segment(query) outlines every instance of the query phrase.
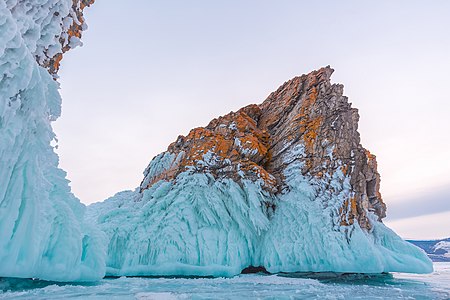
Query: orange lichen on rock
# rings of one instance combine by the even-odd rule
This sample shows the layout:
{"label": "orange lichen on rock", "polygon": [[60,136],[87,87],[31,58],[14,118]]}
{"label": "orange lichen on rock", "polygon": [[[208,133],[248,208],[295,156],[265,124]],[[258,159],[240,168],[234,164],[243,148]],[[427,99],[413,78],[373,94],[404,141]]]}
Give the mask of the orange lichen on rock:
{"label": "orange lichen on rock", "polygon": [[203,155],[207,153],[208,151],[212,151],[219,156],[226,157],[230,152],[231,148],[233,144],[233,141],[226,139],[224,135],[214,133],[208,130],[202,128],[197,130],[192,134],[190,134],[185,138],[194,140],[193,147],[186,152],[184,161],[181,165],[192,165],[191,163],[194,161],[198,161],[203,159]]}
{"label": "orange lichen on rock", "polygon": [[[62,53],[58,53],[51,57],[45,57],[41,60],[37,60],[43,67],[47,69],[50,74],[56,75],[59,69],[63,54],[71,49],[71,44],[70,42],[73,37],[79,39],[81,38],[84,27],[85,20],[83,14],[83,10],[93,4],[96,0],[72,0],[72,12],[68,17],[72,18],[72,23],[69,27],[66,32],[62,32],[63,33],[59,39],[59,41],[62,47]],[[64,34],[65,33],[67,34],[67,38],[63,38]]]}
{"label": "orange lichen on rock", "polygon": [[52,60],[51,63],[52,64],[50,69],[53,70],[55,71],[53,72],[57,72],[59,68],[61,60],[62,60],[63,56],[61,53],[59,53],[55,55]]}
{"label": "orange lichen on rock", "polygon": [[[188,167],[194,167],[204,172],[208,172],[217,177],[234,177],[237,181],[242,173],[249,178],[260,179],[266,188],[273,191],[276,184],[275,178],[264,168],[264,164],[270,161],[269,140],[269,133],[264,129],[259,128],[256,120],[261,112],[258,106],[250,106],[213,120],[205,127],[201,127],[191,130],[187,136],[181,136],[169,146],[167,151],[176,155],[183,151],[183,157],[179,163],[173,166],[162,175],[156,176],[149,181],[148,186],[161,179],[173,179]],[[209,161],[205,156],[212,155],[214,161]]]}
{"label": "orange lichen on rock", "polygon": [[322,117],[317,117],[317,118],[310,120],[307,118],[302,119],[300,122],[300,132],[304,134],[302,136],[305,143],[306,148],[310,153],[314,153],[314,146],[318,136],[318,130],[320,127],[322,123]]}
{"label": "orange lichen on rock", "polygon": [[346,226],[353,225],[354,223],[355,217],[358,215],[357,202],[355,197],[351,197],[350,199],[345,200],[340,210],[341,221],[340,225],[342,226]]}
{"label": "orange lichen on rock", "polygon": [[373,164],[375,162],[376,156],[370,153],[370,151],[366,149],[365,152],[367,159],[368,164]]}
{"label": "orange lichen on rock", "polygon": [[[301,161],[299,172],[315,184],[319,182],[329,189],[328,193],[341,193],[342,191],[334,188],[337,179],[342,187],[348,180],[352,188],[350,192],[353,196],[338,205],[341,225],[350,225],[357,221],[362,228],[370,229],[370,223],[367,217],[367,211],[375,212],[381,219],[385,214],[385,207],[379,192],[379,176],[375,156],[366,151],[360,144],[357,128],[358,115],[356,111],[342,94],[344,88],[340,85],[332,85],[329,80],[333,70],[328,67],[298,77],[286,82],[260,105],[249,105],[237,111],[214,119],[205,127],[195,128],[186,136],[179,136],[177,140],[168,147],[167,152],[178,159],[161,172],[149,172],[151,178],[145,177],[141,189],[147,188],[159,180],[175,180],[179,174],[186,171],[208,173],[218,179],[227,178],[241,184],[243,179],[259,182],[266,191],[275,194],[287,188],[284,176],[286,168],[290,163],[297,160]],[[342,170],[343,176],[335,173]],[[336,181],[331,185],[331,179]]]}
{"label": "orange lichen on rock", "polygon": [[341,170],[344,175],[347,175],[348,173],[348,165],[344,165],[340,167]]}
{"label": "orange lichen on rock", "polygon": [[[313,85],[309,91],[308,96],[305,100],[304,102],[304,106],[303,106],[305,109],[309,107],[310,108],[316,102],[318,94],[318,91],[316,87],[314,86]],[[312,83],[310,84],[316,83],[315,81]]]}

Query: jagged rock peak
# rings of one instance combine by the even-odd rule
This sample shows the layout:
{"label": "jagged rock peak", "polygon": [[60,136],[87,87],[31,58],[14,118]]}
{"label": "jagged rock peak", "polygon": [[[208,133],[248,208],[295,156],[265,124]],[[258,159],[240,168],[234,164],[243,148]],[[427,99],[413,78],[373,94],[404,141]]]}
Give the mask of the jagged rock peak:
{"label": "jagged rock peak", "polygon": [[[350,196],[342,204],[340,211],[341,225],[353,225],[355,218],[362,228],[370,229],[371,226],[367,216],[368,212],[374,212],[380,220],[385,216],[386,207],[379,192],[380,180],[375,156],[361,146],[359,134],[357,130],[359,117],[357,109],[351,107],[347,97],[343,96],[343,85],[331,83],[330,79],[334,70],[328,66],[307,74],[296,77],[286,82],[274,92],[260,105],[252,104],[213,120],[205,127],[194,128],[187,136],[179,136],[176,141],[169,146],[167,150],[154,158],[144,173],[145,177],[140,186],[141,193],[160,180],[174,181],[180,173],[187,171],[194,173],[207,173],[218,179],[229,178],[238,183],[247,180],[260,183],[261,187],[272,195],[282,193],[289,189],[284,177],[286,168],[295,161],[302,162],[301,175],[309,177],[324,189],[332,190],[331,179],[336,171],[341,173],[350,179],[351,191]],[[290,156],[293,150],[302,147],[302,154],[294,159]],[[270,202],[265,204],[276,209],[276,203]]]}

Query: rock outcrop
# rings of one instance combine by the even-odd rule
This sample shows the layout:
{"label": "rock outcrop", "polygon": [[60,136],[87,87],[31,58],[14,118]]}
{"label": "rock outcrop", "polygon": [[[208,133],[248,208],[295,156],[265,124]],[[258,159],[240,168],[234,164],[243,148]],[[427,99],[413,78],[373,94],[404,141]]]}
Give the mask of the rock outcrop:
{"label": "rock outcrop", "polygon": [[27,45],[29,50],[34,56],[39,65],[47,69],[49,73],[56,77],[64,53],[82,44],[81,39],[82,33],[87,27],[83,14],[84,9],[93,4],[95,0],[61,0],[39,1],[6,1],[6,5],[14,19],[18,21],[16,25],[20,31]]}
{"label": "rock outcrop", "polygon": [[[43,17],[44,22],[48,22],[48,25],[60,24],[60,30],[57,29],[57,33],[54,37],[49,39],[52,43],[40,45],[35,54],[37,62],[42,66],[48,70],[51,75],[56,76],[64,53],[82,44],[81,39],[82,33],[87,27],[83,14],[84,9],[93,4],[95,0],[72,0],[70,8],[67,4],[71,2],[56,1],[54,0],[46,3],[41,9],[43,11],[47,10],[48,15]],[[26,2],[20,1],[15,5],[20,5],[22,10]],[[28,12],[36,9],[35,7],[27,5]],[[40,23],[38,27],[45,28],[44,24]],[[17,6],[12,8],[12,11],[16,10]]]}
{"label": "rock outcrop", "polygon": [[154,157],[144,172],[144,179],[135,191],[122,192],[104,202],[91,205],[88,209],[89,219],[103,230],[108,238],[107,275],[171,275],[232,276],[253,267],[265,268],[268,272],[320,272],[325,271],[374,273],[394,271],[415,272],[431,272],[432,266],[424,253],[404,241],[383,225],[381,220],[385,215],[386,207],[379,192],[380,179],[375,156],[361,146],[357,129],[359,116],[343,94],[343,86],[329,81],[333,71],[329,66],[286,82],[260,105],[251,105],[213,120],[205,127],[195,128],[186,136],[180,136],[162,153]]}
{"label": "rock outcrop", "polygon": [[[287,189],[283,175],[287,165],[286,154],[299,145],[304,146],[304,164],[301,173],[322,180],[328,185],[331,177],[336,170],[341,170],[345,176],[349,176],[352,189],[351,195],[343,204],[341,210],[341,225],[352,225],[356,218],[361,227],[370,230],[371,226],[367,218],[367,212],[374,212],[380,221],[385,215],[386,207],[379,192],[380,180],[375,156],[361,146],[359,134],[357,130],[359,117],[357,109],[351,107],[347,97],[343,96],[343,86],[339,84],[331,84],[330,79],[334,69],[326,67],[302,76],[296,77],[284,84],[260,105],[251,105],[213,120],[205,127],[195,128],[186,136],[179,136],[176,141],[169,146],[167,151],[158,157],[172,158],[166,168],[156,171],[150,168],[146,170],[145,177],[140,187],[141,192],[160,180],[175,180],[179,174],[189,169],[195,172],[212,174],[216,179],[230,178],[237,182],[245,178],[253,181],[261,180],[265,189],[272,194],[277,194]],[[276,207],[276,203],[265,203],[269,206]]]}
{"label": "rock outcrop", "polygon": [[385,206],[379,193],[380,180],[374,157],[360,145],[357,129],[358,115],[342,94],[342,86],[330,83],[332,69],[328,67],[293,79],[282,86],[260,105],[251,105],[214,120],[207,127],[194,129],[185,137],[180,136],[168,149],[150,162],[141,185],[136,190],[119,193],[107,201],[91,205],[87,210],[71,192],[65,172],[58,168],[58,158],[51,144],[55,138],[51,125],[61,114],[61,99],[58,92],[57,73],[63,54],[80,44],[81,31],[86,28],[82,12],[94,0],[0,0],[0,276],[32,278],[61,281],[95,281],[106,275],[195,275],[232,276],[251,266],[264,268],[270,272],[324,271],[373,273],[394,271],[415,272],[430,272],[433,266],[423,252],[400,238],[381,223],[385,213]]}

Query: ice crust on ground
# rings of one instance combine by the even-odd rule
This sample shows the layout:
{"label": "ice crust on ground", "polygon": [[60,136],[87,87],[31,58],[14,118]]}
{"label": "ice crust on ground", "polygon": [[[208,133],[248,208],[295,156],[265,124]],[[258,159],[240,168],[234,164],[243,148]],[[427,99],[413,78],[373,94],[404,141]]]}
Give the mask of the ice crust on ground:
{"label": "ice crust on ground", "polygon": [[62,31],[54,11],[60,11],[59,19],[71,6],[73,1],[10,1],[0,0],[0,169],[0,276],[9,277],[33,277],[56,281],[96,280],[103,277],[105,271],[103,240],[103,234],[96,229],[82,222],[85,208],[71,192],[65,172],[58,168],[58,157],[50,145],[55,137],[50,122],[59,117],[61,110],[61,101],[58,84],[44,68],[38,65],[35,57],[45,49],[60,51],[59,39],[54,37]]}
{"label": "ice crust on ground", "polygon": [[450,299],[450,263],[435,263],[435,271],[431,274],[408,274],[400,273],[371,275],[351,274],[320,274],[312,279],[298,274],[284,274],[274,275],[252,274],[241,275],[231,278],[164,278],[132,277],[108,278],[95,283],[75,284],[71,283],[65,284],[22,279],[0,279],[0,299],[16,300],[65,299],[106,299],[129,300],[142,299],[236,299],[271,299],[363,299],[425,299],[434,300],[439,299],[446,300]]}
{"label": "ice crust on ground", "polygon": [[[285,174],[289,189],[275,199],[268,199],[269,195],[258,182],[244,181],[242,186],[231,180],[225,179],[217,180],[208,173],[195,173],[191,170],[180,174],[173,183],[160,180],[141,194],[138,190],[119,193],[106,201],[89,206],[87,215],[90,222],[97,225],[108,235],[107,260],[107,275],[162,275],[235,276],[248,266],[263,266],[270,272],[347,272],[364,273],[401,272],[426,273],[432,272],[432,263],[422,250],[404,241],[372,215],[371,220],[373,227],[371,232],[364,231],[356,224],[349,226],[339,226],[339,209],[351,193],[350,179],[338,170],[330,178],[319,180],[301,175],[303,148],[297,146],[287,158]],[[164,170],[172,162],[160,155],[149,166],[150,170]],[[273,216],[262,204],[275,202],[277,207]]]}

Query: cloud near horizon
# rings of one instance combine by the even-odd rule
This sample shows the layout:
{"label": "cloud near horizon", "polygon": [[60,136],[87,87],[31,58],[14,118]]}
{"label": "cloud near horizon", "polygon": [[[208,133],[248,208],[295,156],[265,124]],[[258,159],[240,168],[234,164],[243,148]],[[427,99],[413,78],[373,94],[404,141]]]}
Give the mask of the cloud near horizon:
{"label": "cloud near horizon", "polygon": [[429,189],[426,191],[419,191],[404,197],[397,197],[394,199],[385,201],[387,205],[387,219],[392,221],[397,220],[429,215],[446,212],[450,211],[450,184],[433,189]]}

